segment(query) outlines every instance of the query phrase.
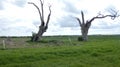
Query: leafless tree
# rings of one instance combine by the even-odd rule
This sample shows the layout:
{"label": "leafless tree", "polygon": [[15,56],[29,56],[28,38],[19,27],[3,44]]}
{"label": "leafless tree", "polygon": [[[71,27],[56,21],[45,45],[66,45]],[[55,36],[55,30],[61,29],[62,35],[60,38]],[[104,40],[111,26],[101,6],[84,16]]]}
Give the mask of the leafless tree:
{"label": "leafless tree", "polygon": [[50,19],[51,13],[51,5],[49,5],[49,13],[47,19],[47,21],[44,20],[44,2],[42,0],[38,0],[40,1],[41,8],[39,8],[36,4],[32,2],[28,2],[28,4],[31,4],[36,7],[39,13],[41,24],[39,27],[39,29],[38,33],[32,35],[31,41],[37,41],[41,40],[41,38],[44,32],[46,32],[46,31],[48,28],[48,24]]}
{"label": "leafless tree", "polygon": [[117,11],[111,10],[113,12],[109,15],[104,15],[100,13],[96,16],[90,19],[91,20],[86,20],[85,22],[84,15],[83,11],[81,11],[82,19],[80,20],[77,16],[76,19],[77,19],[79,23],[81,28],[82,38],[81,40],[83,41],[87,41],[88,39],[88,32],[92,22],[96,19],[100,19],[104,18],[109,17],[113,20],[117,17],[119,16]]}

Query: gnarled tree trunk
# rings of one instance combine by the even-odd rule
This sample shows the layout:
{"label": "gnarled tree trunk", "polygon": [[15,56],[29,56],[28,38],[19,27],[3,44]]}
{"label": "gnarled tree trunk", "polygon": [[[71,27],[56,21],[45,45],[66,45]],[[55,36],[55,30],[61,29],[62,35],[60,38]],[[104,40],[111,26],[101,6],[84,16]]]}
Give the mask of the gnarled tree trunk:
{"label": "gnarled tree trunk", "polygon": [[44,3],[40,0],[41,7],[41,11],[40,9],[36,4],[32,2],[28,2],[28,4],[33,4],[37,9],[39,13],[41,24],[39,27],[39,30],[37,34],[33,34],[31,40],[32,41],[37,41],[41,40],[41,38],[44,33],[44,31],[45,33],[48,28],[48,24],[50,19],[51,13],[51,6],[49,6],[49,12],[46,23],[45,24],[44,15]]}
{"label": "gnarled tree trunk", "polygon": [[82,41],[87,41],[88,39],[88,32],[91,25],[91,22],[87,21],[85,22],[84,18],[84,14],[81,10],[82,20],[82,21],[78,18],[76,18],[78,21],[80,25],[81,29],[82,37]]}
{"label": "gnarled tree trunk", "polygon": [[82,36],[82,40],[85,41],[89,40],[88,39],[88,35],[87,37],[88,33],[88,28],[84,26],[82,27],[81,28]]}

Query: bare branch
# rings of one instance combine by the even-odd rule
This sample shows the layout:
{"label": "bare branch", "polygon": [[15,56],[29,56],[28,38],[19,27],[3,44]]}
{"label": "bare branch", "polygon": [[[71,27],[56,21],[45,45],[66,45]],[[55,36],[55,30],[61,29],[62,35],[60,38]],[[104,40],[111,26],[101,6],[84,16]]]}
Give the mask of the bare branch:
{"label": "bare branch", "polygon": [[48,24],[50,19],[51,13],[51,6],[50,4],[49,9],[50,13],[48,15],[46,25],[46,30],[48,28]]}
{"label": "bare branch", "polygon": [[82,25],[82,24],[81,20],[77,17],[75,17],[78,21],[80,25],[81,27]]}
{"label": "bare branch", "polygon": [[85,26],[88,28],[91,26],[91,22],[87,21],[86,22]]}
{"label": "bare branch", "polygon": [[117,12],[116,14],[112,15],[106,15],[100,14],[97,16],[92,18],[89,22],[90,24],[93,20],[97,19],[100,19],[108,17],[111,17],[112,20],[116,19],[115,18],[120,16],[120,14],[119,16]]}
{"label": "bare branch", "polygon": [[84,19],[84,15],[83,11],[81,11],[82,19],[83,26],[85,23]]}
{"label": "bare branch", "polygon": [[36,4],[32,2],[28,2],[28,4],[30,4],[34,5],[37,9],[39,13],[41,22],[42,22],[42,18],[41,13],[39,8]]}
{"label": "bare branch", "polygon": [[114,18],[113,20],[117,17],[119,16],[115,15],[104,15],[102,16],[97,16],[93,18],[96,19],[109,17]]}
{"label": "bare branch", "polygon": [[110,14],[115,15],[117,15],[119,11],[120,10],[117,10],[114,6],[110,6],[106,9]]}
{"label": "bare branch", "polygon": [[42,15],[42,20],[44,20],[44,5],[43,7],[44,3],[43,1],[45,0],[41,1],[43,0],[40,0],[41,8],[42,13],[41,11]]}

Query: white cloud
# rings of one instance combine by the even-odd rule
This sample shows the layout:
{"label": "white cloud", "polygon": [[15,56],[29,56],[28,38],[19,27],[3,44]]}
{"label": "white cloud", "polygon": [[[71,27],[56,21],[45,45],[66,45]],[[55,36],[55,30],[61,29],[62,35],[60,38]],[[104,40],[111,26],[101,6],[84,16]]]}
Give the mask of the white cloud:
{"label": "white cloud", "polygon": [[[80,28],[78,22],[74,19],[74,15],[75,16],[82,18],[81,17],[80,11],[83,10],[85,14],[85,19],[88,20],[97,15],[98,12],[101,11],[104,13],[108,13],[104,11],[106,10],[105,9],[112,6],[119,10],[120,10],[119,6],[119,0],[91,0],[93,1],[87,0],[45,0],[45,16],[46,18],[49,12],[48,9],[48,5],[51,4],[52,6],[52,13],[49,25],[49,29],[47,31],[44,35],[79,35],[80,33]],[[36,32],[38,31],[38,27],[40,24],[39,15],[37,9],[32,5],[26,3],[29,2],[35,2],[38,6],[39,4],[39,0],[1,0],[0,3],[0,36],[16,35],[17,36],[27,35],[31,35],[31,31]],[[109,18],[104,18],[106,19],[100,19],[93,21],[92,25],[90,29],[89,34],[119,34],[120,26],[119,18],[114,20],[114,21]]]}

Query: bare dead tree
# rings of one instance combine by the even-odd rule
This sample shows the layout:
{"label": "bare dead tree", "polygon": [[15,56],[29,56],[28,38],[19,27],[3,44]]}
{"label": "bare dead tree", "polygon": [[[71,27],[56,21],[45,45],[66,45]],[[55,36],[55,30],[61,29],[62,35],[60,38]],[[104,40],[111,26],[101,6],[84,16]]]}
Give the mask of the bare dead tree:
{"label": "bare dead tree", "polygon": [[100,19],[104,18],[109,17],[113,20],[120,15],[117,14],[119,13],[115,11],[114,10],[112,14],[108,15],[104,15],[100,13],[96,16],[90,19],[91,20],[86,20],[85,22],[84,15],[83,11],[81,11],[82,19],[80,20],[77,16],[76,19],[77,19],[79,23],[81,28],[82,38],[81,40],[83,41],[87,41],[88,39],[88,32],[92,22],[96,19]]}
{"label": "bare dead tree", "polygon": [[39,8],[36,4],[32,2],[28,2],[28,4],[31,4],[36,7],[39,13],[41,24],[39,27],[39,30],[37,34],[33,34],[31,40],[32,41],[37,41],[41,40],[41,38],[44,32],[46,32],[46,31],[48,28],[48,24],[50,19],[51,13],[51,5],[49,5],[49,13],[47,17],[47,21],[45,23],[44,16],[44,2],[42,0],[38,0],[40,1],[41,8]]}

